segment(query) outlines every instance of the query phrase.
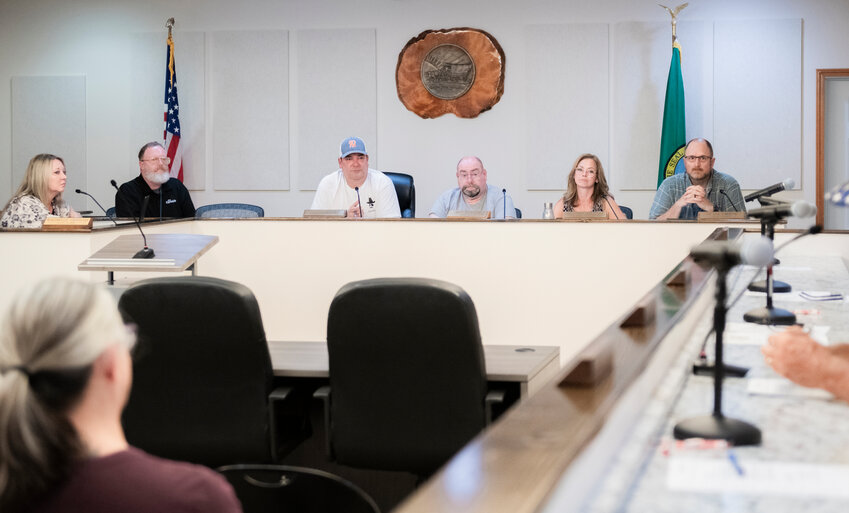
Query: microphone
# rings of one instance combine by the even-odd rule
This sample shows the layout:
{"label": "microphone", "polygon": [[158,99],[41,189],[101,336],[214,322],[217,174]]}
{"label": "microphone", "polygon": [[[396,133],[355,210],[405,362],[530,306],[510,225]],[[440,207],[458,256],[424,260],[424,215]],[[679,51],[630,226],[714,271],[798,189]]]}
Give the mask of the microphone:
{"label": "microphone", "polygon": [[117,226],[117,222],[115,220],[101,204],[97,200],[94,196],[78,188],[74,191],[78,194],[86,195],[92,199],[97,205],[102,210],[103,210],[105,215]]}
{"label": "microphone", "polygon": [[764,236],[756,238],[745,238],[741,244],[727,241],[706,241],[691,249],[690,256],[696,263],[703,267],[721,267],[727,269],[739,264],[747,264],[761,267],[771,262],[774,255],[772,241]]}
{"label": "microphone", "polygon": [[748,218],[771,219],[776,219],[793,216],[794,217],[804,218],[814,216],[817,211],[816,206],[803,200],[799,200],[792,203],[780,203],[750,210],[747,214]]}
{"label": "microphone", "polygon": [[734,204],[734,203],[725,191],[724,189],[719,189],[719,193],[726,197],[727,201],[728,200],[735,212],[738,212],[738,210]]}
{"label": "microphone", "polygon": [[363,216],[362,212],[361,199],[360,201],[359,187],[355,187],[355,190],[357,195],[359,212],[360,218],[364,217]]}
{"label": "microphone", "polygon": [[[155,254],[153,249],[148,247],[146,240],[146,237],[141,228],[139,220],[134,216],[133,218],[143,238],[143,242],[144,246],[142,250],[140,250],[131,258],[138,259],[144,259],[153,258]],[[149,195],[143,198],[142,212],[145,212],[149,199]],[[113,178],[110,182],[115,189],[120,192],[116,182]]]}
{"label": "microphone", "polygon": [[504,188],[502,189],[503,201],[503,219],[506,220],[506,188]]}
{"label": "microphone", "polygon": [[795,185],[795,180],[788,178],[781,182],[757,191],[746,196],[743,201],[748,202],[757,199],[763,196],[771,196],[771,195],[788,189],[792,189]]}

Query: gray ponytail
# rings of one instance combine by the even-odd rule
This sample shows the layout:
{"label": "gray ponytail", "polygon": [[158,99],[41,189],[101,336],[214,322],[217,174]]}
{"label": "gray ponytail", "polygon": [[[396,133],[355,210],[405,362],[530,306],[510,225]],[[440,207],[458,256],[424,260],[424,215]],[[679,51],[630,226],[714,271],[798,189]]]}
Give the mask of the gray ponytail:
{"label": "gray ponytail", "polygon": [[0,323],[0,512],[17,511],[41,497],[66,477],[73,462],[84,455],[85,450],[67,415],[80,399],[90,377],[93,362],[110,344],[127,341],[128,336],[111,296],[98,285],[62,278],[42,282],[17,297]]}

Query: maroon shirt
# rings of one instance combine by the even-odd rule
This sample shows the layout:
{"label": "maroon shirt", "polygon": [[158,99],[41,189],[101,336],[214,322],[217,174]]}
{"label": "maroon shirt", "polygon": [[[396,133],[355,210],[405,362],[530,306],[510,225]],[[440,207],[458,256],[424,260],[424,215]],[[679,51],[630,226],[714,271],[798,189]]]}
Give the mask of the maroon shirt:
{"label": "maroon shirt", "polygon": [[241,513],[241,507],[232,489],[225,479],[210,469],[202,466],[162,459],[132,447],[126,450],[106,456],[83,461],[73,469],[69,481],[60,486],[32,511],[40,513],[64,512],[113,513],[170,512]]}

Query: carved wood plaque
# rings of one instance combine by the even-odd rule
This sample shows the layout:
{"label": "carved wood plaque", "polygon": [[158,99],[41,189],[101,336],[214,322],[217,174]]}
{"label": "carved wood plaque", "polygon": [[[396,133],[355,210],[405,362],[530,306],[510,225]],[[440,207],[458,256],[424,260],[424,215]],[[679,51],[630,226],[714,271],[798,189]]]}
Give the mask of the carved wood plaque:
{"label": "carved wood plaque", "polygon": [[396,84],[399,98],[408,109],[423,118],[434,118],[450,112],[464,118],[474,118],[498,102],[503,93],[505,58],[504,51],[490,34],[470,27],[425,31],[409,41],[399,55],[396,71]]}

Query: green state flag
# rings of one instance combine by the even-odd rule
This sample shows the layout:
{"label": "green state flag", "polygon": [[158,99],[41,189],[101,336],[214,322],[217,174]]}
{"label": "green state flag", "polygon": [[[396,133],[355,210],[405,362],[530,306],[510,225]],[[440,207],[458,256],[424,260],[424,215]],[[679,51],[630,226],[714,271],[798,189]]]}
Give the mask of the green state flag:
{"label": "green state flag", "polygon": [[680,46],[676,40],[673,44],[672,57],[668,77],[664,108],[660,152],[657,187],[659,187],[663,180],[674,174],[684,172],[683,160],[684,148],[686,143],[685,124],[685,106],[683,82],[681,70],[681,63]]}

